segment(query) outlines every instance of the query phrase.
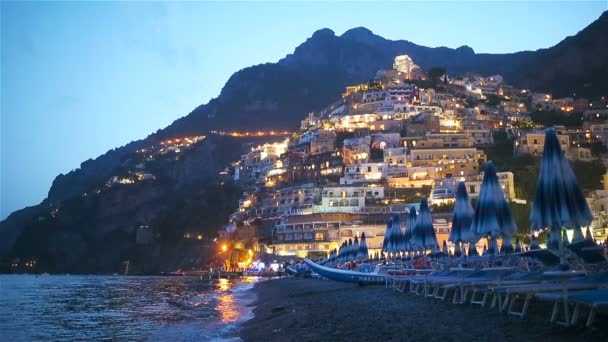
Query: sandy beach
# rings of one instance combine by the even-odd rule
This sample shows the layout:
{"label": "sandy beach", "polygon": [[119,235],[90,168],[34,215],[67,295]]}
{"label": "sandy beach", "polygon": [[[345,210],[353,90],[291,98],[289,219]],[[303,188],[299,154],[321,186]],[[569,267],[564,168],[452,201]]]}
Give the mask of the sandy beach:
{"label": "sandy beach", "polygon": [[253,319],[245,323],[239,334],[246,341],[462,341],[567,341],[580,340],[595,341],[608,340],[607,316],[598,316],[593,329],[581,327],[567,328],[548,323],[552,305],[535,302],[524,320],[476,306],[458,305],[399,293],[381,286],[359,286],[355,284],[340,283],[327,280],[284,278],[258,283],[253,290],[258,297]]}

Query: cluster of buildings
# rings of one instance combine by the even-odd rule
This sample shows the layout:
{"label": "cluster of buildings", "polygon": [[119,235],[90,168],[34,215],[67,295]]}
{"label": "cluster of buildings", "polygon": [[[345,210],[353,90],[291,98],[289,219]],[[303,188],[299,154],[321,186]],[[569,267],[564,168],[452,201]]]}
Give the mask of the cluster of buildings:
{"label": "cluster of buildings", "polygon": [[[440,206],[454,202],[457,182],[464,182],[472,199],[478,196],[483,176],[483,164],[488,160],[484,150],[493,145],[495,133],[500,129],[514,137],[514,151],[518,154],[542,155],[544,136],[540,131],[521,131],[516,125],[540,105],[566,112],[575,111],[574,104],[583,106],[581,100],[553,99],[549,94],[537,94],[507,86],[500,75],[487,77],[471,76],[448,80],[447,74],[443,76],[445,83],[441,91],[418,87],[416,80],[424,80],[425,75],[408,55],[395,57],[393,69],[380,71],[373,82],[347,87],[341,102],[316,113],[311,113],[301,121],[300,131],[284,139],[253,147],[233,164],[233,178],[248,187],[231,219],[230,231],[261,221],[266,229],[259,232],[259,248],[279,255],[310,256],[325,256],[344,241],[365,233],[370,251],[375,252],[380,250],[388,218],[393,215],[405,215],[421,196],[428,196],[431,205]],[[561,129],[558,134],[566,156],[573,160],[590,161],[593,157],[590,149],[581,145],[592,140],[608,143],[608,124],[597,121],[586,123],[578,130]],[[507,200],[517,200],[513,172],[498,172],[499,181]],[[448,237],[451,223],[449,214],[435,214],[434,221],[440,245]],[[498,103],[490,103],[489,97],[499,98]],[[605,209],[608,205],[607,190]]]}

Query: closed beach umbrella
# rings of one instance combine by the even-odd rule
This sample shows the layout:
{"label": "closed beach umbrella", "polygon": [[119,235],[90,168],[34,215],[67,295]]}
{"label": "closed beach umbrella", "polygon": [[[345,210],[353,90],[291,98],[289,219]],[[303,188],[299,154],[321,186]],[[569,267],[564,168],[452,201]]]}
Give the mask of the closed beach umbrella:
{"label": "closed beach umbrella", "polygon": [[411,240],[413,235],[413,232],[415,227],[417,216],[416,211],[414,207],[411,207],[409,213],[407,220],[406,226],[406,230],[404,236],[407,251],[408,250],[412,250]]}
{"label": "closed beach umbrella", "polygon": [[471,225],[474,213],[474,210],[467,195],[466,187],[464,182],[459,182],[456,191],[456,197],[452,220],[452,225],[448,241],[455,243],[455,255],[460,256],[461,252],[460,243],[471,240]]}
{"label": "closed beach umbrella", "polygon": [[347,261],[350,261],[352,257],[353,244],[353,240],[349,238],[348,243],[346,247],[346,256],[345,256]]}
{"label": "closed beach umbrella", "polygon": [[448,253],[448,249],[446,240],[444,240],[443,243],[441,251],[442,252],[447,254]]}
{"label": "closed beach umbrella", "polygon": [[593,238],[591,233],[591,229],[589,227],[586,232],[585,239],[588,240],[593,241]]}
{"label": "closed beach umbrella", "polygon": [[535,250],[540,248],[538,241],[535,235],[532,235],[531,237],[530,250]]}
{"label": "closed beach umbrella", "polygon": [[498,251],[491,242],[502,235],[505,238],[509,238],[518,229],[512,217],[502,189],[497,177],[495,168],[492,161],[487,161],[483,179],[471,226],[471,233],[479,237],[488,237],[490,244],[488,254],[494,254]]}
{"label": "closed beach umbrella", "polygon": [[469,242],[469,246],[468,255],[469,257],[474,256],[478,256],[479,254],[476,247],[475,243],[471,242],[470,244]]}
{"label": "closed beach umbrella", "polygon": [[361,260],[369,258],[368,257],[368,250],[365,233],[362,233],[361,239],[360,241],[359,248],[357,256],[357,259]]}
{"label": "closed beach umbrella", "polygon": [[546,130],[544,147],[539,178],[538,179],[535,197],[530,215],[530,220],[532,224],[532,230],[536,231],[548,228],[552,231],[551,239],[548,243],[549,248],[559,248],[560,232],[563,227],[569,227],[574,229],[576,238],[580,240],[580,230],[582,226],[589,226],[593,218],[592,214],[569,163],[565,158],[555,130],[551,128]]}
{"label": "closed beach umbrella", "polygon": [[514,252],[517,253],[521,253],[522,251],[522,249],[519,239],[516,239],[516,243]]}
{"label": "closed beach umbrella", "polygon": [[359,250],[359,240],[357,236],[356,235],[353,244],[353,248],[351,254],[351,259],[356,260]]}
{"label": "closed beach umbrella", "polygon": [[402,251],[405,250],[403,233],[399,217],[400,216],[396,215],[393,218],[393,233],[394,237],[393,239],[394,243],[393,250],[394,254]]}
{"label": "closed beach umbrella", "polygon": [[416,250],[429,250],[437,247],[438,243],[432,221],[432,217],[428,205],[427,197],[422,197],[420,207],[415,226],[412,238],[412,242]]}
{"label": "closed beach umbrella", "polygon": [[392,228],[392,216],[387,223],[387,228],[386,228],[382,246],[382,251],[385,252],[390,252],[388,251],[389,245],[388,247]]}
{"label": "closed beach umbrella", "polygon": [[503,238],[503,242],[501,248],[501,253],[504,254],[510,254],[514,252],[514,251],[512,243],[510,236],[506,236]]}

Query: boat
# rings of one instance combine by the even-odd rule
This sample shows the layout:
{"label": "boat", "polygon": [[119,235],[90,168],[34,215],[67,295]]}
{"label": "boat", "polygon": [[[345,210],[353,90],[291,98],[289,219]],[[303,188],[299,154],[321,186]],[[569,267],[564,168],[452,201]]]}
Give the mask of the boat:
{"label": "boat", "polygon": [[286,268],[286,271],[289,275],[293,276],[297,275],[298,271],[290,266]]}
{"label": "boat", "polygon": [[376,272],[370,273],[335,269],[322,266],[308,259],[304,259],[304,261],[309,268],[314,272],[325,278],[336,281],[363,284],[384,284],[386,281],[387,274],[381,274]]}

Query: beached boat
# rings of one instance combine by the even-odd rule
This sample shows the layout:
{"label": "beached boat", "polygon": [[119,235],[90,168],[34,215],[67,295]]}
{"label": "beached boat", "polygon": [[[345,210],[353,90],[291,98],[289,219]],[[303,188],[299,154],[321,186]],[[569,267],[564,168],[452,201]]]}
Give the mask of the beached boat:
{"label": "beached boat", "polygon": [[335,269],[322,266],[308,259],[304,259],[304,261],[309,268],[314,272],[325,278],[336,281],[363,284],[385,284],[387,274],[373,273],[369,273]]}

